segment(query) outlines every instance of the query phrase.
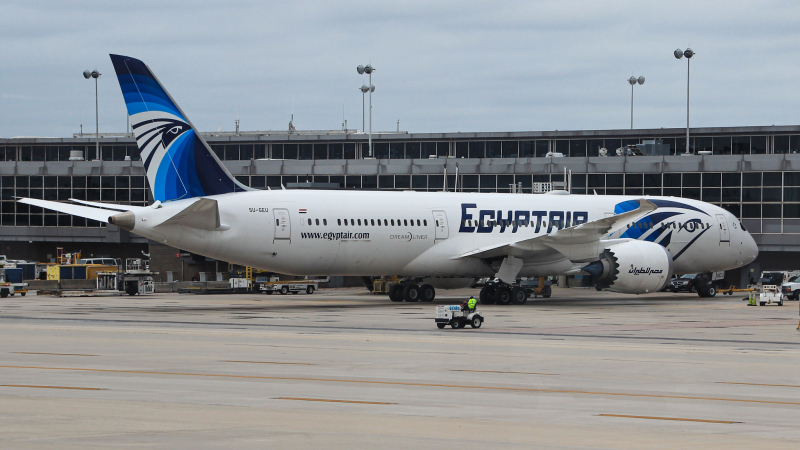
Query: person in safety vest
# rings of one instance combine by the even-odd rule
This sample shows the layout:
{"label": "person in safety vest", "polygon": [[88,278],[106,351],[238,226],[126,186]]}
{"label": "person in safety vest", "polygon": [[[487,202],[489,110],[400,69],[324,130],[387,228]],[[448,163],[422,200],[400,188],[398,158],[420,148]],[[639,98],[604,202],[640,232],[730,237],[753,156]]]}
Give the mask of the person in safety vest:
{"label": "person in safety vest", "polygon": [[474,311],[477,303],[477,300],[473,297],[475,296],[471,296],[467,303],[468,310],[473,311]]}

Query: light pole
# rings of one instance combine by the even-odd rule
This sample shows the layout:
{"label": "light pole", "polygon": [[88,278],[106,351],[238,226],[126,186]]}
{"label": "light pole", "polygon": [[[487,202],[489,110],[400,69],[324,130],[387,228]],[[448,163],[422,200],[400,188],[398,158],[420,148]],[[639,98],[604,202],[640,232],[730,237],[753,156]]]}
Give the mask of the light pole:
{"label": "light pole", "polygon": [[684,51],[677,49],[673,52],[676,59],[680,59],[685,56],[687,59],[687,116],[686,139],[686,154],[690,154],[690,146],[689,133],[690,129],[689,120],[689,91],[690,60],[695,54],[691,48],[688,48]]}
{"label": "light pole", "polygon": [[643,85],[646,79],[642,76],[638,77],[638,79],[632,76],[627,80],[631,86],[631,129],[633,129],[633,106],[634,92],[633,88],[635,84]]}
{"label": "light pole", "polygon": [[363,86],[359,89],[362,93],[362,130],[365,130],[365,118],[364,120],[365,114],[365,94],[369,91],[369,87],[366,85],[361,85]]}
{"label": "light pole", "polygon": [[97,79],[102,75],[96,70],[90,71],[86,69],[83,73],[84,78],[86,79],[95,78],[96,109],[96,160],[100,160],[99,139],[99,124],[98,101],[98,90]]}
{"label": "light pole", "polygon": [[[375,87],[371,82],[371,74],[375,69],[369,64],[365,66],[359,65],[357,68],[358,73],[361,74],[367,73],[369,75],[369,79],[370,107],[370,113],[369,142],[368,157],[373,157],[372,148],[372,102],[371,100]],[[362,93],[364,87],[362,85]],[[363,101],[363,95],[362,97],[362,103]]]}

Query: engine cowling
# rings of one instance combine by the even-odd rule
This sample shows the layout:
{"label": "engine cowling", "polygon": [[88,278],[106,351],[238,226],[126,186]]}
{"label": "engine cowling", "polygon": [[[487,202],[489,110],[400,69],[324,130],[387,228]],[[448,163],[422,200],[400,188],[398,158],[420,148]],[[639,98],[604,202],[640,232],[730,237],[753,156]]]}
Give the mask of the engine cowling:
{"label": "engine cowling", "polygon": [[608,246],[603,252],[600,259],[586,266],[583,270],[593,275],[598,290],[604,288],[623,293],[638,294],[656,292],[664,288],[671,278],[673,270],[671,253],[667,249],[655,243],[634,240]]}

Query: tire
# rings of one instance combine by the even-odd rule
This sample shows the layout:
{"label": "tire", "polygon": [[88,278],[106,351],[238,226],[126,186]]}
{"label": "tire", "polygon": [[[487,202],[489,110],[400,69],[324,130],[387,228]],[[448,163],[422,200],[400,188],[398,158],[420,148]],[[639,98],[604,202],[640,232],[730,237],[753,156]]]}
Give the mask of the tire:
{"label": "tire", "polygon": [[9,293],[10,292],[6,289],[2,289],[1,291],[0,289],[0,298],[4,298],[8,297]]}
{"label": "tire", "polygon": [[800,289],[793,291],[793,300],[800,300]]}
{"label": "tire", "polygon": [[282,295],[286,295],[289,293],[289,289],[288,286],[282,286],[280,290],[280,294]]}
{"label": "tire", "polygon": [[392,284],[389,288],[388,293],[389,299],[393,302],[403,302],[402,291],[402,285],[396,284]]}
{"label": "tire", "polygon": [[295,295],[299,293],[299,291],[291,291],[291,294]]}
{"label": "tire", "polygon": [[132,283],[128,283],[125,287],[125,292],[130,296],[134,296],[138,293],[138,289],[136,285]]}
{"label": "tire", "polygon": [[511,290],[507,287],[503,286],[495,290],[494,299],[497,304],[502,305],[506,305],[510,304],[512,299]]}
{"label": "tire", "polygon": [[439,329],[444,329],[446,325],[445,323],[437,323],[438,330]]}
{"label": "tire", "polygon": [[24,297],[26,294],[27,293],[24,292],[20,293],[20,295]]}
{"label": "tire", "polygon": [[420,298],[422,302],[432,302],[435,298],[435,288],[429,284],[426,284],[420,287]]}
{"label": "tire", "polygon": [[523,288],[519,287],[514,287],[511,291],[511,295],[512,303],[517,305],[521,305],[526,303],[528,298],[527,292]]}
{"label": "tire", "polygon": [[312,295],[314,291],[314,287],[312,285],[308,285],[306,289],[306,293],[310,295],[311,293]]}
{"label": "tire", "polygon": [[714,286],[712,285],[708,287],[705,290],[706,297],[715,297],[717,293],[717,288]]}
{"label": "tire", "polygon": [[451,322],[451,328],[455,329],[459,329],[461,326],[460,322],[456,320],[455,320]]}
{"label": "tire", "polygon": [[274,291],[270,290],[265,292],[267,293],[265,294],[269,295],[273,295]]}
{"label": "tire", "polygon": [[481,317],[476,315],[477,316],[474,316],[470,324],[472,328],[480,328],[482,324],[482,319]]}
{"label": "tire", "polygon": [[550,298],[552,293],[552,288],[549,286],[545,286],[543,292],[542,297],[545,298]]}
{"label": "tire", "polygon": [[484,286],[481,290],[479,295],[479,299],[481,304],[489,305],[494,304],[494,294],[495,288],[488,286]]}
{"label": "tire", "polygon": [[407,283],[403,290],[403,299],[407,302],[415,302],[419,301],[421,296],[420,292],[420,288],[414,283]]}
{"label": "tire", "polygon": [[678,293],[678,290],[676,289],[671,289],[669,290],[673,293]]}

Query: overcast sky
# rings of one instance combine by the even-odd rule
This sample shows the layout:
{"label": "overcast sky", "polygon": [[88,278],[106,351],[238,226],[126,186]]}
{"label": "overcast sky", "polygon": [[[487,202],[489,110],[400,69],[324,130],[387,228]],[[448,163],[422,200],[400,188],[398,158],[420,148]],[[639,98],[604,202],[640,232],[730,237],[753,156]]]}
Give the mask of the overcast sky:
{"label": "overcast sky", "polygon": [[358,64],[374,64],[373,130],[395,130],[399,118],[401,131],[421,132],[615,129],[630,128],[630,75],[647,77],[645,85],[635,87],[635,128],[684,127],[686,118],[686,60],[675,60],[673,50],[690,46],[697,53],[691,63],[692,126],[800,125],[800,2],[794,1],[510,1],[289,1],[150,1],[127,2],[6,0],[0,4],[0,136],[71,136],[83,122],[85,131],[94,131],[94,83],[81,77],[82,70],[97,68],[103,75],[99,80],[100,132],[124,132],[126,122],[124,104],[108,53],[119,53],[144,60],[200,131],[233,130],[239,104],[242,130],[285,130],[293,110],[297,129],[341,129],[343,108],[348,127],[362,129],[361,86],[369,81],[355,70]]}

